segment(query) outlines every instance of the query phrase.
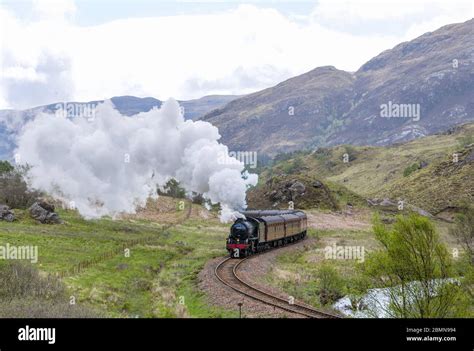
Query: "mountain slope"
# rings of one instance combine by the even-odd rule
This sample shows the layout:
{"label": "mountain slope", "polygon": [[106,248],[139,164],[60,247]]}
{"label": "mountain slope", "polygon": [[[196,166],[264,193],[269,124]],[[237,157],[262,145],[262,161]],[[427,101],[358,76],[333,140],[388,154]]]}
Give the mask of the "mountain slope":
{"label": "mountain slope", "polygon": [[[385,145],[435,133],[461,123],[474,120],[474,19],[464,23],[449,25],[383,52],[365,64],[355,73],[344,72],[331,67],[321,67],[281,83],[274,87],[235,100],[224,107],[206,115],[202,118],[219,127],[223,140],[231,149],[258,151],[270,155],[310,147],[347,143],[359,145]],[[420,110],[419,121],[416,114],[406,114],[407,118],[382,118],[381,106],[391,104],[418,104]],[[293,117],[288,113],[290,108],[295,110]],[[411,106],[415,112],[418,107]]]}
{"label": "mountain slope", "polygon": [[313,136],[323,135],[332,125],[337,117],[350,107],[349,100],[352,94],[353,75],[329,66],[319,68],[297,77],[292,78],[275,86],[230,102],[224,108],[218,109],[206,115],[203,119],[218,126],[224,143],[228,143],[233,150],[257,150],[267,154],[273,154],[275,150],[292,150],[300,148],[303,140],[308,141]]}
{"label": "mountain slope", "polygon": [[[444,133],[420,138],[408,142],[387,146],[353,146],[343,145],[318,149],[312,152],[300,152],[287,159],[277,161],[272,166],[265,169],[260,176],[259,187],[264,187],[265,183],[276,177],[296,178],[300,175],[307,177],[316,177],[324,182],[329,181],[343,186],[356,194],[365,198],[387,198],[404,200],[408,203],[422,208],[435,214],[461,206],[467,202],[474,203],[474,131],[474,122],[450,130]],[[344,162],[344,154],[347,154],[348,162]]]}

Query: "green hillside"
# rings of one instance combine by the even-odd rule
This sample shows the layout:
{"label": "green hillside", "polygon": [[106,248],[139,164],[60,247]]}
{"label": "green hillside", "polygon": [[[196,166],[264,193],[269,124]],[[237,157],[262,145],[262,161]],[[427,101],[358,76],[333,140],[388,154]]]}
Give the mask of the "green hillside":
{"label": "green hillside", "polygon": [[[387,197],[393,199],[401,199],[435,213],[442,211],[447,208],[460,206],[467,201],[474,202],[474,124],[467,124],[444,133],[422,138],[406,143],[383,147],[342,145],[330,148],[321,148],[311,151],[299,152],[287,157],[282,157],[271,166],[267,167],[262,171],[259,189],[265,188],[267,182],[270,178],[300,176],[322,179],[344,187],[353,193],[365,198]],[[453,154],[457,154],[457,162],[455,162]],[[248,195],[251,200],[254,195]]]}
{"label": "green hillside", "polygon": [[[51,300],[50,296],[34,296],[34,301],[44,301],[50,305],[49,311],[42,308],[41,304],[25,305],[25,297],[17,304],[12,304],[6,299],[0,299],[0,317],[32,317],[67,317],[78,316],[71,311],[63,312],[68,308],[60,305],[68,305],[72,295],[77,305],[89,309],[88,316],[123,317],[218,317],[235,316],[233,313],[210,306],[198,287],[197,274],[208,260],[225,255],[224,244],[228,226],[221,224],[213,213],[206,212],[206,219],[201,215],[205,211],[201,206],[193,205],[191,217],[185,217],[185,211],[176,211],[178,200],[160,198],[160,208],[171,207],[165,214],[154,211],[153,216],[146,212],[120,219],[84,220],[76,211],[58,210],[60,217],[64,220],[64,224],[54,225],[39,224],[19,209],[14,211],[18,219],[11,223],[0,221],[0,245],[23,246],[38,246],[38,260],[36,264],[23,263],[40,272],[40,276],[58,277],[57,284],[64,285],[67,298],[63,301]],[[0,259],[0,275],[5,269],[10,262]],[[166,223],[176,223],[171,227],[165,227]],[[125,254],[124,248],[129,250],[129,256]]]}

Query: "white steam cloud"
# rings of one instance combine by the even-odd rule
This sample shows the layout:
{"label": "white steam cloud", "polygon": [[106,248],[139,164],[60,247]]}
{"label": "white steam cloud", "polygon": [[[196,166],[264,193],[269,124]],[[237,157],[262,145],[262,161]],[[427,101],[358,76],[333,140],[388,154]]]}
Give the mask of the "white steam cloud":
{"label": "white steam cloud", "polygon": [[228,155],[228,147],[218,142],[220,136],[216,127],[207,122],[184,120],[177,101],[170,99],[158,109],[128,117],[121,115],[109,100],[97,106],[93,119],[77,117],[70,119],[61,116],[42,113],[24,127],[18,138],[17,151],[22,163],[31,164],[30,177],[31,186],[67,201],[74,201],[75,206],[84,217],[92,218],[124,212],[133,213],[138,205],[145,205],[147,197],[156,195],[156,186],[165,184],[170,178],[175,178],[186,190],[200,193],[213,203],[221,203],[221,221],[228,221],[246,206],[245,194],[248,187],[257,183],[257,175],[244,173],[244,164],[240,162],[222,162],[222,154]]}

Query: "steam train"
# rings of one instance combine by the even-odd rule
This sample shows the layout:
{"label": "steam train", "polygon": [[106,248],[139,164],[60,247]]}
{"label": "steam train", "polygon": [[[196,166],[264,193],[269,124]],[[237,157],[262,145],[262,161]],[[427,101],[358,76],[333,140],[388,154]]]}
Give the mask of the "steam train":
{"label": "steam train", "polygon": [[236,258],[245,257],[261,251],[267,250],[273,247],[282,246],[295,241],[302,239],[306,236],[307,228],[307,217],[304,212],[297,210],[254,210],[241,212],[246,218],[238,218],[233,224],[230,229],[230,233],[227,239],[227,243],[226,247],[231,257]]}

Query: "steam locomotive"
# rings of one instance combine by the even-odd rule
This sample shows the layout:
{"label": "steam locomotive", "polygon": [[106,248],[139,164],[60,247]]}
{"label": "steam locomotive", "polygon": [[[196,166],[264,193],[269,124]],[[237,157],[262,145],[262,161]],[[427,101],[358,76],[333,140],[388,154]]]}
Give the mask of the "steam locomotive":
{"label": "steam locomotive", "polygon": [[236,258],[245,257],[261,251],[267,250],[273,247],[282,246],[301,239],[306,236],[307,228],[307,217],[304,212],[297,210],[255,210],[241,212],[246,218],[238,218],[233,224],[230,229],[230,233],[227,239],[227,243],[226,247],[231,257]]}

